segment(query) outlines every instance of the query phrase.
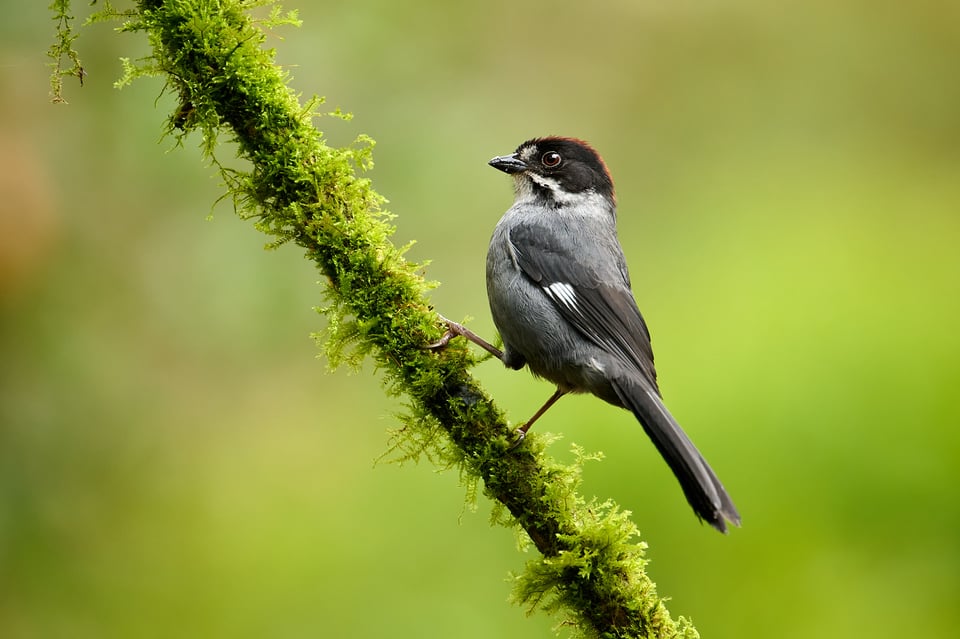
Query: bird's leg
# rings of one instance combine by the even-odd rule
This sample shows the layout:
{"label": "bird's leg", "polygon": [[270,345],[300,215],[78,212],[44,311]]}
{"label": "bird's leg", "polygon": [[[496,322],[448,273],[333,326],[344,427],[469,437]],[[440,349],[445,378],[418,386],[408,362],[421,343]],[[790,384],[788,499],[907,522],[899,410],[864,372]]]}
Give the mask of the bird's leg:
{"label": "bird's leg", "polygon": [[440,319],[447,325],[447,330],[439,340],[426,346],[426,348],[433,350],[439,350],[447,346],[451,339],[458,336],[464,337],[484,349],[498,359],[503,361],[504,355],[502,351],[480,337],[462,325],[446,318],[440,315]]}
{"label": "bird's leg", "polygon": [[[503,352],[462,325],[439,315],[440,319],[447,325],[447,330],[439,340],[424,347],[433,350],[440,350],[446,347],[452,338],[460,336],[465,338],[479,346],[511,368],[522,368],[524,361],[508,363],[504,358]],[[558,400],[568,392],[558,387],[555,391],[527,422],[517,429],[518,440],[510,447],[511,451],[522,443],[530,427]]]}
{"label": "bird's leg", "polygon": [[515,448],[524,440],[528,430],[555,402],[568,392],[558,387],[556,390],[533,416],[523,425],[515,431],[520,435],[518,439],[511,448]]}

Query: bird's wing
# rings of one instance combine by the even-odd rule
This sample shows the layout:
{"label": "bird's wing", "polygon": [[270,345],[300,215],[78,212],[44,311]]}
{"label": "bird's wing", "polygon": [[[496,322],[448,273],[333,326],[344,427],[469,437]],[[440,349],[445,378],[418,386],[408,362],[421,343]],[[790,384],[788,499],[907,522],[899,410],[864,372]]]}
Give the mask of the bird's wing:
{"label": "bird's wing", "polygon": [[649,332],[624,275],[618,270],[611,269],[607,277],[575,250],[587,248],[577,245],[572,247],[561,241],[556,233],[541,225],[519,225],[510,230],[509,239],[516,262],[525,275],[538,286],[562,314],[584,337],[629,365],[635,366],[659,395]]}

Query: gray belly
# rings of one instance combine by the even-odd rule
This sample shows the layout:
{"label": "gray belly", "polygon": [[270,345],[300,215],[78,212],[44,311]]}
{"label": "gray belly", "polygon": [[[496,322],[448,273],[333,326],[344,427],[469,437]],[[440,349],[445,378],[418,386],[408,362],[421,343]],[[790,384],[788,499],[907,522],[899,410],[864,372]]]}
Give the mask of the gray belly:
{"label": "gray belly", "polygon": [[[503,341],[506,362],[516,361],[517,356],[522,358],[534,374],[550,381],[567,392],[590,392],[615,405],[621,405],[608,380],[609,368],[617,365],[611,356],[583,337],[559,312],[543,291],[516,268],[508,255],[494,255],[495,250],[492,246],[488,259],[487,290],[492,316]],[[506,263],[496,264],[490,260],[504,259]]]}

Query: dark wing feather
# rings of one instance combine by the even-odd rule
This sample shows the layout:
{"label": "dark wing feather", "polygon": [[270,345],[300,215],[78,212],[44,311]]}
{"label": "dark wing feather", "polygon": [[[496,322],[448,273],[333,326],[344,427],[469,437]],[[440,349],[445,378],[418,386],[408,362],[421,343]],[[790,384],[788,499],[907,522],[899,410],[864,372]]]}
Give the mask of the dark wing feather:
{"label": "dark wing feather", "polygon": [[[527,277],[539,286],[562,314],[584,337],[623,361],[636,367],[659,394],[649,332],[628,285],[623,270],[615,267],[604,273],[587,259],[588,253],[576,255],[548,229],[542,226],[519,225],[510,230],[509,237],[517,264]],[[589,251],[598,247],[575,247]]]}
{"label": "dark wing feather", "polygon": [[[515,261],[524,274],[540,288],[568,322],[587,339],[640,372],[640,376],[613,376],[611,382],[623,405],[634,413],[678,479],[689,502],[700,517],[722,532],[726,531],[725,518],[736,525],[740,525],[740,516],[723,486],[707,463],[660,400],[648,330],[631,293],[619,245],[613,237],[589,235],[582,242],[593,240],[601,245],[580,245],[569,248],[548,229],[541,226],[518,225],[510,230],[510,240]],[[607,265],[610,251],[614,252],[615,262]]]}

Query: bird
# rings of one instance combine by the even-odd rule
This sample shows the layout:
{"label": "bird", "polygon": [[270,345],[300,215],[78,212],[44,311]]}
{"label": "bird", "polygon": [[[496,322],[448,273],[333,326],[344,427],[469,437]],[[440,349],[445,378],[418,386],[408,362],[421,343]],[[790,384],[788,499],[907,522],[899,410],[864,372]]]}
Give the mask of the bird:
{"label": "bird", "polygon": [[552,136],[527,139],[511,154],[493,157],[488,165],[512,176],[515,200],[495,226],[486,256],[486,286],[491,313],[503,345],[502,351],[457,322],[441,317],[448,329],[442,338],[429,346],[439,348],[458,335],[468,338],[501,360],[510,369],[519,370],[525,366],[536,376],[557,385],[554,394],[518,431],[518,445],[532,425],[566,393],[587,393],[633,413],[675,476],[698,519],[726,534],[728,522],[739,527],[741,516],[718,477],[666,407],[658,385],[649,330],[634,298],[626,261],[616,230],[617,205],[613,180],[602,158],[590,144],[577,138]]}

